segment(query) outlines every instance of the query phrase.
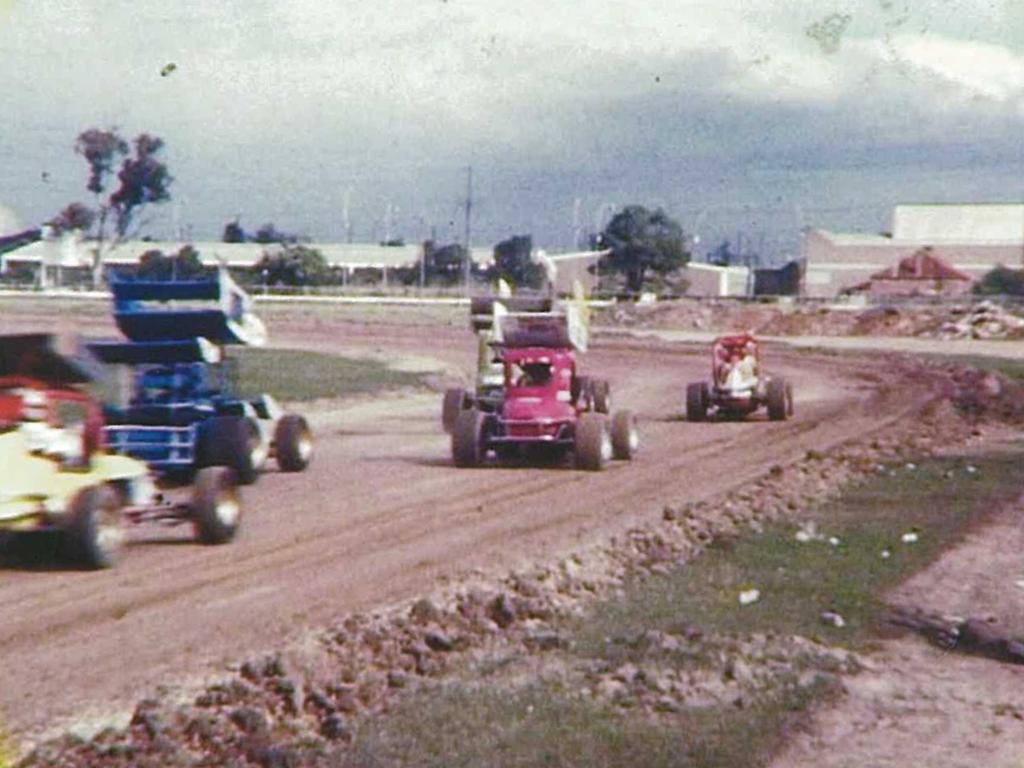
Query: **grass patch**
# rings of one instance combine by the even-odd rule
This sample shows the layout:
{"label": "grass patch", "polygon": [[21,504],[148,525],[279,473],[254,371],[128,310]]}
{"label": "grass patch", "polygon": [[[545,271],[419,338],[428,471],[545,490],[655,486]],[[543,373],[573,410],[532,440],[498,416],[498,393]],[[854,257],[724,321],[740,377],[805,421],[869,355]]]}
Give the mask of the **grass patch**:
{"label": "grass patch", "polygon": [[930,355],[929,358],[935,362],[942,363],[952,363],[965,365],[998,374],[1012,380],[1024,382],[1024,360],[981,355],[954,355],[942,356]]}
{"label": "grass patch", "polygon": [[775,699],[742,710],[721,708],[693,709],[656,721],[635,712],[625,712],[587,700],[572,697],[555,686],[538,684],[510,690],[449,685],[418,694],[399,705],[385,717],[372,720],[360,734],[356,750],[339,755],[338,767],[415,765],[424,768],[519,768],[530,766],[605,768],[642,765],[646,768],[728,768],[752,764],[751,738],[760,733],[785,733],[795,713],[803,712],[814,696],[803,689],[784,689]]}
{"label": "grass patch", "polygon": [[[1017,496],[1024,475],[1020,454],[986,456],[977,460],[953,459],[928,460],[916,466],[896,466],[849,489],[841,498],[810,513],[823,539],[802,543],[796,539],[797,526],[779,525],[708,550],[700,559],[665,578],[630,587],[625,599],[603,603],[580,629],[580,649],[593,654],[622,653],[604,641],[608,637],[633,635],[648,629],[666,629],[685,619],[709,631],[725,633],[767,632],[799,635],[850,648],[862,647],[876,637],[876,621],[887,592],[912,574],[925,567],[997,507]],[[820,614],[828,609],[842,615],[846,625],[841,628],[823,623]],[[759,601],[745,606],[739,603],[740,591],[759,589]],[[916,532],[917,542],[902,542],[903,534]]]}
{"label": "grass patch", "polygon": [[[692,562],[667,575],[628,585],[623,596],[605,601],[561,630],[573,638],[569,650],[558,653],[566,669],[615,670],[628,662],[644,672],[679,680],[694,675],[715,683],[725,658],[742,660],[754,632],[774,639],[762,658],[787,664],[756,667],[756,686],[734,685],[727,697],[653,714],[638,706],[632,692],[611,704],[580,696],[569,682],[515,683],[516,673],[495,669],[485,685],[453,683],[420,691],[386,714],[363,724],[354,749],[336,753],[337,766],[587,767],[634,765],[683,768],[768,765],[793,732],[809,724],[812,707],[837,695],[841,655],[811,647],[775,655],[793,645],[790,635],[816,638],[832,646],[866,649],[879,638],[877,620],[888,590],[928,564],[1001,505],[1017,496],[1024,473],[1019,452],[966,459],[939,459],[892,467],[855,485],[840,498],[808,513],[822,536],[803,544],[794,537],[798,527],[783,524],[715,546]],[[694,639],[668,646],[649,642],[653,630],[684,638],[689,629],[700,628]],[[821,622],[824,609],[842,614],[847,624],[842,629]],[[760,601],[741,607],[738,592],[753,588],[761,590]],[[918,534],[914,543],[902,540],[908,531]]]}
{"label": "grass patch", "polygon": [[265,392],[282,401],[306,401],[321,398],[333,398],[356,394],[424,385],[424,374],[394,370],[381,361],[342,357],[301,350],[241,348],[230,352],[231,377],[239,396],[254,397]]}

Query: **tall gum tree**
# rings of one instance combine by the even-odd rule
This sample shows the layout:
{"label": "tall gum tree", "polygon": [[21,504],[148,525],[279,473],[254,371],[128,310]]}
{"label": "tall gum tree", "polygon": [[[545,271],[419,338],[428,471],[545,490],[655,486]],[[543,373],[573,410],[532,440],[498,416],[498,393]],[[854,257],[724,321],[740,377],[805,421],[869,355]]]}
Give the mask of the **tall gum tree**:
{"label": "tall gum tree", "polygon": [[[171,200],[169,189],[173,179],[159,155],[164,146],[163,140],[145,132],[129,143],[114,129],[91,128],[80,133],[75,144],[75,152],[85,159],[90,169],[86,189],[94,195],[94,207],[90,208],[82,203],[72,203],[53,219],[58,228],[82,228],[93,245],[93,283],[97,288],[102,284],[105,260],[108,254],[124,241],[135,237],[148,222],[143,215],[149,206]],[[117,165],[116,187],[108,193]]]}

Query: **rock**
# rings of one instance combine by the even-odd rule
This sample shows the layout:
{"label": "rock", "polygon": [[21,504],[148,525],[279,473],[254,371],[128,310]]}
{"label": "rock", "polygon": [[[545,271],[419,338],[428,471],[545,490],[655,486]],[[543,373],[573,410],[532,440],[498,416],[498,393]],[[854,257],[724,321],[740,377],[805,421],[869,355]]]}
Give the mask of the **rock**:
{"label": "rock", "polygon": [[249,707],[243,707],[233,710],[229,715],[229,720],[242,731],[249,734],[265,733],[268,729],[268,724],[266,718],[262,712],[256,709]]}
{"label": "rock", "polygon": [[321,722],[320,729],[320,734],[326,739],[332,741],[351,741],[353,735],[351,730],[344,719],[335,713],[327,717]]}
{"label": "rock", "polygon": [[433,629],[425,633],[424,637],[424,641],[427,647],[432,650],[438,652],[448,652],[454,649],[454,642],[448,635],[438,629]]}
{"label": "rock", "polygon": [[431,600],[424,598],[415,602],[410,609],[409,616],[412,621],[418,624],[438,623],[441,618],[441,612]]}
{"label": "rock", "polygon": [[315,689],[311,689],[307,694],[305,700],[307,707],[312,707],[318,710],[328,713],[333,713],[336,709],[334,701],[324,693]]}
{"label": "rock", "polygon": [[839,628],[843,628],[846,624],[844,618],[836,612],[832,611],[825,611],[820,614],[820,618],[823,623]]}
{"label": "rock", "polygon": [[538,651],[545,651],[568,647],[568,641],[560,635],[557,631],[551,630],[537,630],[530,633],[524,638],[524,642],[528,648]]}
{"label": "rock", "polygon": [[625,697],[628,693],[628,688],[622,681],[606,676],[600,679],[594,689],[595,695],[605,700],[615,700]]}
{"label": "rock", "polygon": [[644,680],[644,673],[634,664],[627,662],[619,667],[613,674],[613,678],[627,684],[631,684],[640,681]]}
{"label": "rock", "polygon": [[492,620],[500,627],[504,629],[510,626],[517,618],[515,610],[512,603],[507,594],[501,593],[491,600],[488,606],[488,616]]}
{"label": "rock", "polygon": [[667,695],[663,695],[658,698],[654,705],[655,711],[671,713],[680,712],[680,705],[675,699]]}
{"label": "rock", "polygon": [[387,675],[387,683],[390,688],[403,688],[407,685],[408,677],[407,673],[398,669],[390,670]]}
{"label": "rock", "polygon": [[732,657],[726,663],[724,670],[724,675],[725,679],[733,681],[740,685],[747,686],[753,685],[755,681],[754,673],[748,663],[741,658],[737,657]]}

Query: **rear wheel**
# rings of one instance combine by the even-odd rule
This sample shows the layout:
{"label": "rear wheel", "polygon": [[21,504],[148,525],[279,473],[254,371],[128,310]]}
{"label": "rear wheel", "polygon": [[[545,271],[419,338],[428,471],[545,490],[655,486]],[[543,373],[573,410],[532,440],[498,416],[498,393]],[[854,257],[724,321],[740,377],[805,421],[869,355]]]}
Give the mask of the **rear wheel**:
{"label": "rear wheel", "polygon": [[607,462],[612,456],[612,446],[607,423],[607,418],[602,414],[586,412],[580,414],[576,425],[574,455],[576,467],[580,469],[595,471],[602,470]]}
{"label": "rear wheel", "polygon": [[112,567],[121,557],[125,536],[124,523],[121,512],[122,501],[120,496],[111,486],[101,485],[88,488],[80,492],[72,504],[70,521],[65,531],[71,555],[75,560],[90,569],[100,569]]}
{"label": "rear wheel", "polygon": [[460,411],[457,417],[452,432],[452,454],[454,463],[458,467],[477,467],[483,463],[487,451],[485,430],[486,422],[486,416],[475,408]]}
{"label": "rear wheel", "polygon": [[592,391],[594,408],[597,412],[605,414],[610,414],[611,410],[611,389],[608,380],[593,380],[592,385]]}
{"label": "rear wheel", "polygon": [[767,406],[769,419],[773,421],[785,420],[792,413],[791,396],[788,384],[784,379],[773,379],[768,382],[767,393]]}
{"label": "rear wheel", "polygon": [[466,402],[468,398],[467,392],[461,388],[449,388],[444,392],[442,411],[442,424],[445,432],[451,434],[454,428],[455,422],[460,412],[466,408]]}
{"label": "rear wheel", "polygon": [[615,413],[612,419],[611,438],[614,458],[618,460],[631,460],[639,448],[640,442],[636,418],[631,410],[620,410]]}
{"label": "rear wheel", "polygon": [[687,385],[686,394],[686,417],[688,421],[699,422],[706,420],[710,399],[707,382],[695,382]]}
{"label": "rear wheel", "polygon": [[571,385],[571,396],[578,409],[583,410],[593,410],[593,384],[589,377],[583,376],[578,376],[573,378]]}
{"label": "rear wheel", "polygon": [[245,485],[254,483],[258,475],[258,468],[253,464],[254,440],[259,440],[258,432],[254,435],[253,426],[248,418],[240,416],[222,416],[206,420],[200,424],[197,448],[197,467],[227,466],[234,470],[238,483]]}
{"label": "rear wheel", "polygon": [[244,417],[249,430],[249,448],[251,456],[250,461],[254,470],[257,474],[264,471],[269,457],[270,449],[270,445],[269,441],[264,434],[263,427],[258,419],[251,417]]}
{"label": "rear wheel", "polygon": [[226,543],[235,537],[241,518],[241,507],[233,470],[222,465],[201,469],[194,480],[191,504],[192,520],[196,537],[201,543],[214,545]]}
{"label": "rear wheel", "polygon": [[279,419],[275,429],[274,443],[277,463],[282,472],[294,472],[303,471],[309,465],[313,452],[313,439],[311,430],[305,418],[297,414],[286,414]]}

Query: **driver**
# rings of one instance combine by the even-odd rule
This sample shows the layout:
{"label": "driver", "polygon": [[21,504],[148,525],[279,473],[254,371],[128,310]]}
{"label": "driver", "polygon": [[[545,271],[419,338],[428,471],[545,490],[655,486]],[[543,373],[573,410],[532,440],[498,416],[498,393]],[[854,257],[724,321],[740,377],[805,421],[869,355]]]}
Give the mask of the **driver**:
{"label": "driver", "polygon": [[517,380],[517,386],[528,387],[543,386],[550,380],[551,374],[550,364],[545,363],[527,362],[522,365],[522,372]]}

